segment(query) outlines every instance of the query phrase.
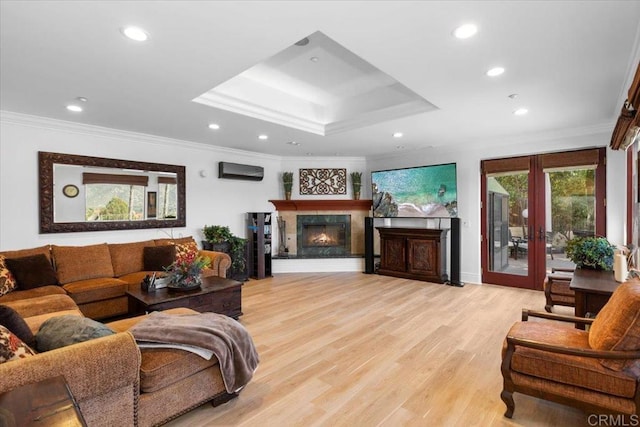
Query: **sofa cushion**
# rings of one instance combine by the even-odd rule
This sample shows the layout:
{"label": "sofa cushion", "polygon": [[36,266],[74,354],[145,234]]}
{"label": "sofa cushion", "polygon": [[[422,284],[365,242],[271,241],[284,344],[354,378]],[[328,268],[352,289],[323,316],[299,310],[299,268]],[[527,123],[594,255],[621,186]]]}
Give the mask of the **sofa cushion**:
{"label": "sofa cushion", "polygon": [[140,371],[140,391],[144,393],[149,393],[162,389],[199,372],[210,367],[218,364],[218,360],[214,356],[209,360],[203,358],[191,352],[176,349],[154,348],[143,348],[141,352],[142,359]]}
{"label": "sofa cushion", "polygon": [[0,363],[2,363],[27,357],[37,354],[32,349],[7,328],[0,325]]}
{"label": "sofa cushion", "polygon": [[34,248],[15,250],[4,251],[0,252],[0,255],[4,255],[7,258],[18,258],[35,255],[42,254],[46,256],[49,261],[51,261],[51,249],[50,245],[46,245]]}
{"label": "sofa cushion", "polygon": [[173,245],[193,242],[195,245],[195,239],[194,241],[193,237],[189,236],[189,237],[176,238],[172,238],[156,239],[154,241],[156,246],[165,245]]}
{"label": "sofa cushion", "polygon": [[17,284],[11,272],[8,268],[6,264],[6,260],[4,255],[0,255],[0,296],[5,295],[14,290],[17,289]]}
{"label": "sofa cushion", "polygon": [[5,304],[11,301],[24,300],[33,298],[37,298],[48,295],[65,295],[67,294],[64,289],[59,286],[55,285],[45,286],[24,290],[17,289],[11,292],[0,297],[0,303]]}
{"label": "sofa cushion", "polygon": [[114,334],[115,332],[105,325],[94,320],[82,317],[71,315],[64,315],[62,316],[52,317],[43,323],[36,335],[37,350],[41,352],[47,351]]}
{"label": "sofa cushion", "polygon": [[6,260],[6,264],[16,280],[19,289],[30,289],[50,285],[56,285],[58,281],[54,270],[50,262],[43,253],[19,258],[10,258]]}
{"label": "sofa cushion", "polygon": [[130,243],[108,244],[112,264],[113,268],[113,272],[116,277],[135,272],[142,271],[144,268],[144,248],[150,246],[156,246],[153,240],[148,241],[134,242]]}
{"label": "sofa cushion", "polygon": [[110,278],[97,278],[78,281],[64,285],[63,288],[72,298],[78,305],[86,303],[94,302],[124,296],[127,289],[127,283],[117,278]]}
{"label": "sofa cushion", "polygon": [[8,306],[0,305],[0,324],[12,332],[30,347],[34,346],[34,336],[31,330],[25,321],[16,310]]}
{"label": "sofa cushion", "polygon": [[[634,280],[623,283],[616,289],[607,303],[597,315],[589,330],[589,343],[592,348],[600,350],[635,351],[640,350],[640,281]],[[637,361],[613,360],[602,360],[602,365],[618,371],[628,368],[640,367]]]}
{"label": "sofa cushion", "polygon": [[[141,349],[142,361],[140,373],[140,390],[145,393],[157,391],[207,368],[218,364],[217,358],[213,357],[207,360],[193,353],[182,350],[158,348],[154,349],[148,348]],[[107,323],[109,327],[117,332],[126,332],[146,316],[138,316]],[[194,314],[198,312],[187,308],[175,308],[163,311],[172,314]]]}
{"label": "sofa cushion", "polygon": [[176,247],[173,245],[161,245],[163,246],[144,247],[144,271],[164,271],[166,267],[168,267],[174,262],[176,254]]}
{"label": "sofa cushion", "polygon": [[84,280],[96,278],[113,277],[114,275],[108,244],[101,244],[82,246],[53,246],[52,250],[58,276],[59,283],[64,284]]}

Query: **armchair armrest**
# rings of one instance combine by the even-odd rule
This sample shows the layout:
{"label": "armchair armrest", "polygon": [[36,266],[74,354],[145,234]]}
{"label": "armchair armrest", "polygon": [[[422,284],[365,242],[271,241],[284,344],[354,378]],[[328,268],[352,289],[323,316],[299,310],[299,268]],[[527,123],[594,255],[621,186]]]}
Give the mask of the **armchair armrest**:
{"label": "armchair armrest", "polygon": [[141,355],[133,337],[130,333],[126,332],[108,336],[37,354],[35,356],[0,364],[0,393],[7,391],[22,385],[61,375],[65,377],[71,391],[79,404],[95,396],[107,395],[114,390],[130,385],[137,388],[141,361]]}
{"label": "armchair armrest", "polygon": [[555,353],[593,358],[606,359],[640,359],[640,351],[625,351],[603,350],[599,350],[561,346],[554,345],[534,340],[519,338],[508,335],[506,339],[508,344],[508,348],[513,347],[516,345]]}
{"label": "armchair armrest", "polygon": [[226,274],[231,265],[231,259],[229,255],[223,252],[214,251],[206,250],[199,250],[199,255],[207,258],[211,260],[210,269],[214,272],[211,274],[221,277],[226,278]]}
{"label": "armchair armrest", "polygon": [[575,323],[586,325],[592,324],[594,319],[565,315],[556,314],[526,309],[522,309],[522,321],[528,321],[528,317],[534,317],[560,321],[566,322]]}
{"label": "armchair armrest", "polygon": [[575,268],[557,267],[553,267],[552,269],[552,273],[561,272],[567,273],[571,273],[575,272]]}

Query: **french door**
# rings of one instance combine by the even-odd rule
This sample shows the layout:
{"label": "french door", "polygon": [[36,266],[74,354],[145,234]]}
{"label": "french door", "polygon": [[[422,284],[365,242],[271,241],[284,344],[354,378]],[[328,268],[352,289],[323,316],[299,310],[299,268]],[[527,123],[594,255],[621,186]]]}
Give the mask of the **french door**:
{"label": "french door", "polygon": [[481,161],[482,225],[482,282],[533,289],[542,289],[544,278],[553,268],[569,268],[575,266],[566,256],[564,250],[567,241],[576,236],[606,235],[605,202],[606,177],[605,164],[606,148],[594,149]]}

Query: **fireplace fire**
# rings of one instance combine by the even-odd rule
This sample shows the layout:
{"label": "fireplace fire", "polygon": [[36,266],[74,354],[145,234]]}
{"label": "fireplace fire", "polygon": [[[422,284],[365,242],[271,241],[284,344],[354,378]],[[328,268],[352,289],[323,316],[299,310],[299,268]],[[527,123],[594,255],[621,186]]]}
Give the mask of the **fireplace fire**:
{"label": "fireplace fire", "polygon": [[350,254],[351,239],[350,232],[350,215],[297,215],[297,254],[300,256],[325,256],[346,255]]}

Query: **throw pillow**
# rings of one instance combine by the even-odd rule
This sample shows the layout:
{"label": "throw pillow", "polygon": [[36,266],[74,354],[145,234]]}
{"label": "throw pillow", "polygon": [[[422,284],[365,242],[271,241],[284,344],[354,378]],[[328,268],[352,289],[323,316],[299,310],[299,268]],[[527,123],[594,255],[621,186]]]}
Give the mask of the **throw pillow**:
{"label": "throw pillow", "polygon": [[13,308],[4,305],[0,305],[0,324],[8,329],[29,346],[35,346],[35,337],[25,321]]}
{"label": "throw pillow", "polygon": [[[618,286],[607,303],[598,314],[589,329],[589,344],[593,349],[602,350],[633,351],[640,351],[640,281],[630,280]],[[636,360],[602,359],[601,364],[606,367],[618,371],[626,369],[640,369],[640,365]]]}
{"label": "throw pillow", "polygon": [[30,347],[23,342],[13,333],[5,327],[0,325],[0,363],[4,363],[10,361],[28,357],[36,354]]}
{"label": "throw pillow", "polygon": [[166,267],[168,267],[174,262],[176,255],[176,247],[172,245],[166,245],[162,246],[152,246],[144,248],[144,271],[164,271]]}
{"label": "throw pillow", "polygon": [[111,335],[115,333],[114,331],[105,325],[91,319],[74,315],[65,315],[61,316],[53,317],[44,322],[36,334],[36,348],[41,352],[47,351],[105,336]]}
{"label": "throw pillow", "polygon": [[57,277],[52,265],[45,255],[39,254],[20,258],[8,259],[6,261],[7,266],[12,273],[17,283],[18,288],[23,289],[30,289],[43,286],[54,285],[58,283]]}
{"label": "throw pillow", "polygon": [[198,253],[198,248],[194,240],[187,242],[183,243],[179,243],[175,244],[176,258],[188,255],[195,257]]}
{"label": "throw pillow", "polygon": [[13,276],[11,272],[8,268],[6,264],[6,259],[4,255],[0,255],[0,296],[8,293],[16,289],[17,285]]}

